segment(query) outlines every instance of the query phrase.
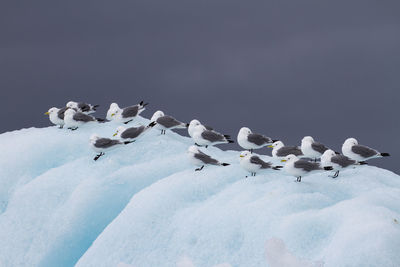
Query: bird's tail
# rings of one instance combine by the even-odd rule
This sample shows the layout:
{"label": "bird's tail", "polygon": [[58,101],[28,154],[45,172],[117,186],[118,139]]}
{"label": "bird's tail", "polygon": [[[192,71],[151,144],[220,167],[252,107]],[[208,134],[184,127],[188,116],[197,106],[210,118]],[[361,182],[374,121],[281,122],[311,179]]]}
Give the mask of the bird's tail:
{"label": "bird's tail", "polygon": [[390,154],[388,153],[380,153],[380,156],[385,157],[390,156]]}
{"label": "bird's tail", "polygon": [[357,163],[360,165],[368,165],[368,163],[364,161],[361,161]]}
{"label": "bird's tail", "polygon": [[227,143],[234,143],[234,141],[232,140],[228,140],[230,139],[226,140],[229,142]]}
{"label": "bird's tail", "polygon": [[134,142],[136,140],[131,140],[133,141],[124,141],[123,143],[126,145]]}
{"label": "bird's tail", "polygon": [[273,143],[276,142],[281,140],[273,139],[272,140]]}
{"label": "bird's tail", "polygon": [[279,169],[283,168],[283,166],[275,166],[271,168],[275,170],[281,170]]}
{"label": "bird's tail", "polygon": [[147,128],[149,128],[153,127],[157,124],[154,120],[153,122],[150,122],[147,126]]}
{"label": "bird's tail", "polygon": [[333,170],[333,167],[331,166],[327,166],[322,168],[327,171]]}
{"label": "bird's tail", "polygon": [[189,123],[185,123],[185,127],[188,128],[189,127]]}
{"label": "bird's tail", "polygon": [[221,166],[229,166],[231,164],[227,163],[221,163]]}
{"label": "bird's tail", "polygon": [[95,110],[101,105],[96,104],[98,105],[93,105],[92,109]]}
{"label": "bird's tail", "polygon": [[143,108],[149,104],[150,103],[144,103],[144,101],[142,101],[138,104]]}

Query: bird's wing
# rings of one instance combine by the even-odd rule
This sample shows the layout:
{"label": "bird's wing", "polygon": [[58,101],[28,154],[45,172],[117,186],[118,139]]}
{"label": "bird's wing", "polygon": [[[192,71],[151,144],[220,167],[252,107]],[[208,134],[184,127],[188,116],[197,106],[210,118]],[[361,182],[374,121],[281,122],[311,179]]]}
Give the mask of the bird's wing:
{"label": "bird's wing", "polygon": [[77,121],[88,122],[92,121],[96,121],[96,119],[95,118],[91,116],[80,112],[76,112],[73,116],[73,119]]}
{"label": "bird's wing", "polygon": [[271,163],[267,162],[264,161],[257,156],[253,156],[250,158],[250,162],[257,165],[260,165],[262,169],[272,168],[271,167]]}
{"label": "bird's wing", "polygon": [[315,163],[304,160],[299,160],[294,163],[294,167],[297,168],[303,169],[303,170],[308,172],[311,171],[315,170],[319,170],[321,169],[318,163]]}
{"label": "bird's wing", "polygon": [[257,145],[262,145],[268,143],[272,143],[272,142],[271,138],[267,137],[263,135],[253,133],[248,135],[248,141]]}
{"label": "bird's wing", "polygon": [[219,161],[204,153],[200,151],[199,152],[194,154],[194,157],[197,159],[201,160],[203,163],[208,164],[215,165],[219,165]]}
{"label": "bird's wing", "polygon": [[130,106],[123,109],[121,115],[124,118],[128,118],[137,116],[139,108],[139,106],[137,105],[133,105],[135,106]]}
{"label": "bird's wing", "polygon": [[353,145],[351,149],[354,153],[359,155],[365,158],[368,158],[377,155],[378,153],[377,151],[368,147],[361,145]]}
{"label": "bird's wing", "polygon": [[209,141],[212,142],[224,141],[225,139],[225,137],[221,134],[214,131],[212,131],[206,130],[201,133],[201,135],[204,139]]}
{"label": "bird's wing", "polygon": [[166,115],[159,118],[158,118],[156,122],[161,125],[167,128],[169,128],[183,124],[183,123],[170,116]]}
{"label": "bird's wing", "polygon": [[279,157],[284,157],[288,155],[292,154],[296,156],[300,156],[303,155],[303,154],[300,148],[292,146],[287,146],[279,148],[276,155]]}
{"label": "bird's wing", "polygon": [[329,149],[324,145],[320,143],[316,142],[313,142],[312,145],[311,145],[314,150],[322,154],[327,150]]}
{"label": "bird's wing", "polygon": [[101,148],[108,148],[115,145],[119,144],[123,144],[118,140],[106,138],[100,138],[96,140],[95,145],[96,147]]}
{"label": "bird's wing", "polygon": [[354,160],[352,160],[346,156],[342,155],[336,155],[331,158],[331,162],[335,163],[339,165],[344,168],[345,167],[355,164],[357,162]]}

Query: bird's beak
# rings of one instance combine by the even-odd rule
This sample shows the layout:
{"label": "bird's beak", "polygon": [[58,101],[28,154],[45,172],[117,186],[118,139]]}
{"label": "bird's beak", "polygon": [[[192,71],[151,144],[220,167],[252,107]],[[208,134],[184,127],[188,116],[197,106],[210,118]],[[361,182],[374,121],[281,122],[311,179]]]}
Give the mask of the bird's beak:
{"label": "bird's beak", "polygon": [[119,133],[117,132],[112,135],[115,136]]}
{"label": "bird's beak", "polygon": [[115,113],[114,113],[112,114],[111,115],[111,116],[115,116]]}
{"label": "bird's beak", "polygon": [[281,162],[286,162],[288,160],[282,159]]}
{"label": "bird's beak", "polygon": [[241,155],[239,156],[242,158],[245,156]]}
{"label": "bird's beak", "polygon": [[267,146],[270,148],[273,148],[273,146],[271,145]]}
{"label": "bird's beak", "polygon": [[45,112],[44,115],[49,115],[49,112]]}

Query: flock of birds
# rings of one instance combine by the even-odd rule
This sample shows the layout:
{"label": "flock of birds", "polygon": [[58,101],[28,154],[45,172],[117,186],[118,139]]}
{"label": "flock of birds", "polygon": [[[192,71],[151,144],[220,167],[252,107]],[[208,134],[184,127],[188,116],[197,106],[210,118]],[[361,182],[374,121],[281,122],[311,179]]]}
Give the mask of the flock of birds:
{"label": "flock of birds", "polygon": [[[311,136],[304,137],[301,141],[301,146],[285,146],[282,141],[272,139],[262,134],[254,133],[247,127],[241,127],[237,137],[237,142],[244,150],[240,155],[240,165],[253,176],[260,172],[267,170],[278,170],[282,168],[288,173],[296,177],[296,182],[301,182],[302,177],[315,172],[330,171],[335,171],[334,175],[329,177],[337,178],[341,169],[365,164],[368,159],[390,156],[388,153],[381,153],[376,150],[363,145],[359,145],[355,138],[347,138],[342,146],[342,154],[331,150],[323,144],[315,141]],[[227,166],[231,164],[221,162],[200,150],[199,147],[205,147],[234,142],[229,135],[224,135],[194,119],[189,124],[179,121],[173,117],[165,114],[161,111],[156,111],[150,120],[151,122],[146,126],[131,127],[127,128],[123,126],[118,127],[112,138],[100,137],[94,134],[90,138],[90,144],[94,151],[98,153],[94,159],[96,161],[108,151],[119,146],[130,144],[142,136],[152,128],[158,128],[164,136],[167,130],[178,129],[187,129],[195,144],[188,148],[188,155],[193,164],[199,167],[194,170],[199,171],[207,165]],[[93,117],[90,114],[95,112],[98,106],[79,102],[69,101],[64,108],[51,108],[44,114],[49,115],[50,121],[61,128],[66,127],[71,130],[76,130],[82,125],[95,122],[100,123],[113,120],[125,125],[132,121],[143,111],[148,104],[142,101],[138,104],[120,109],[117,103],[112,103],[107,113],[106,120]],[[259,149],[265,147],[272,147],[272,157],[286,164],[282,166],[277,166],[270,162],[263,161],[258,155],[253,154],[253,149]]]}

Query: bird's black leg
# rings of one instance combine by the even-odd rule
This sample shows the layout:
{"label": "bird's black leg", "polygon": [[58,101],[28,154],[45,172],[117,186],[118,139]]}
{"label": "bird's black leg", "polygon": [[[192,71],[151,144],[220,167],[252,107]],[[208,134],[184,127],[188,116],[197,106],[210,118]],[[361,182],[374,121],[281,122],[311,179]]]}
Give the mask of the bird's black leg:
{"label": "bird's black leg", "polygon": [[297,177],[297,181],[296,179],[297,182],[301,182],[301,176]]}
{"label": "bird's black leg", "polygon": [[195,171],[201,171],[204,167],[204,165],[203,165],[199,168],[195,169]]}
{"label": "bird's black leg", "polygon": [[208,148],[208,145],[206,145],[205,148]]}
{"label": "bird's black leg", "polygon": [[124,124],[128,124],[130,122],[134,120],[132,118],[131,120],[124,122]]}
{"label": "bird's black leg", "polygon": [[196,146],[201,147],[199,144],[195,143]]}
{"label": "bird's black leg", "polygon": [[253,153],[253,149],[251,149],[249,150],[251,154]]}
{"label": "bird's black leg", "polygon": [[63,127],[63,125],[59,125],[59,129],[62,129]]}
{"label": "bird's black leg", "polygon": [[102,156],[106,154],[102,152],[101,152],[97,155],[96,156],[94,159],[94,161],[96,161]]}
{"label": "bird's black leg", "polygon": [[333,178],[337,178],[339,174],[339,170],[338,169],[332,177]]}
{"label": "bird's black leg", "polygon": [[78,129],[78,127],[74,127],[76,128],[68,128],[72,131],[74,131]]}

